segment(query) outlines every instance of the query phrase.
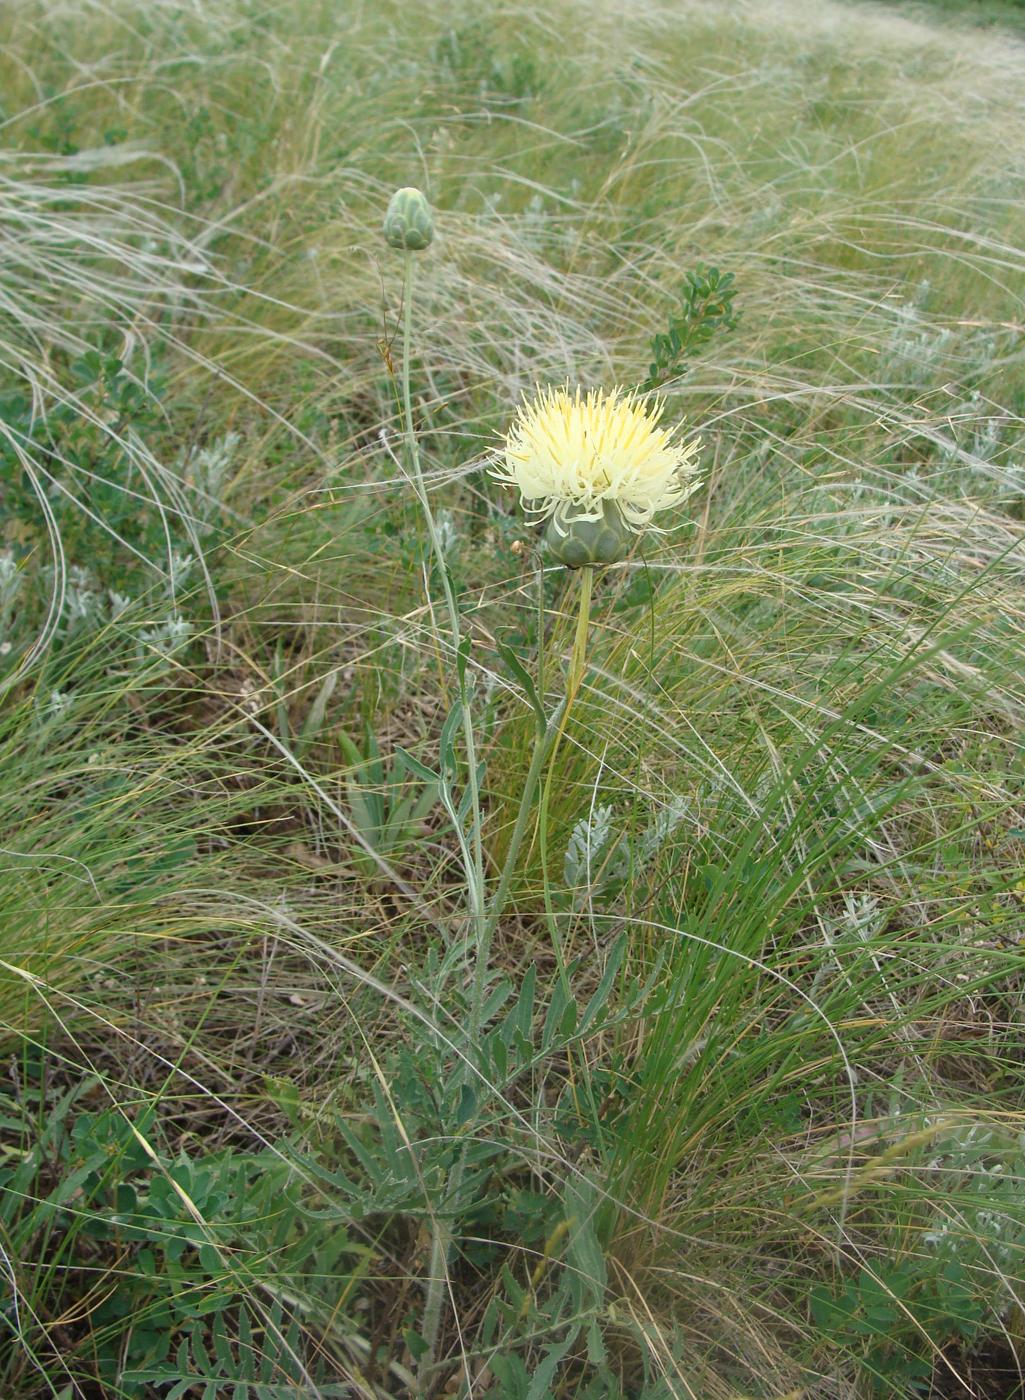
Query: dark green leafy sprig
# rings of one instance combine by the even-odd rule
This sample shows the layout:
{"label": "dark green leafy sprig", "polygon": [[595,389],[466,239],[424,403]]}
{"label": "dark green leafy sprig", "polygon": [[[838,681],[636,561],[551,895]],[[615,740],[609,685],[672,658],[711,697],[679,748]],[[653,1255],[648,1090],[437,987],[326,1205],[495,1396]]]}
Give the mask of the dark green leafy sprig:
{"label": "dark green leafy sprig", "polygon": [[685,363],[707,345],[717,334],[732,331],[740,320],[733,306],[736,291],[733,274],[699,263],[686,277],[680,292],[680,310],[670,316],[666,333],[655,335],[650,342],[652,358],[647,377],[640,387],[643,393],[659,389],[680,373]]}

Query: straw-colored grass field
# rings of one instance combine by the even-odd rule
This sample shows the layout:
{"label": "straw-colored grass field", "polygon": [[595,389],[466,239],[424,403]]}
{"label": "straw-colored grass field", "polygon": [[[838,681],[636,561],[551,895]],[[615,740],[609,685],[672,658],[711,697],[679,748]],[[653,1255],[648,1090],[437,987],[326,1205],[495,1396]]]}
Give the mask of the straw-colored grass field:
{"label": "straw-colored grass field", "polygon": [[[1025,1385],[1025,877],[1025,350],[1025,33],[1020,10],[899,9],[831,0],[553,0],[421,0],[23,0],[0,13],[0,1232],[0,1395],[9,1400],[440,1396],[508,1400],[856,1400],[868,1396],[1001,1400]],[[666,421],[701,439],[702,489],[595,580],[584,680],[532,800],[535,710],[558,717],[580,585],[544,553],[514,494],[489,475],[520,399],[540,385],[639,386],[674,322],[688,346],[659,373]],[[430,196],[437,236],[415,260],[411,354],[403,358],[403,260],[380,232],[390,194],[409,184]],[[733,315],[710,319],[680,297],[712,268],[732,277]],[[406,372],[437,547],[431,550],[400,411]]]}

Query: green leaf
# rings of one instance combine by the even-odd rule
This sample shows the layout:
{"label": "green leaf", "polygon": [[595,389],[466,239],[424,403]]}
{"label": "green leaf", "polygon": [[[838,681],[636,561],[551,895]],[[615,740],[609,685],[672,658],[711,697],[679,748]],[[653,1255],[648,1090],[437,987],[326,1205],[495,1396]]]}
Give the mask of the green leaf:
{"label": "green leaf", "polygon": [[302,757],[323,729],[327,706],[337,685],[339,673],[337,668],[329,673],[322,684],[307,715],[295,745],[297,756]]}
{"label": "green leaf", "polygon": [[418,1361],[429,1351],[429,1345],[425,1338],[411,1327],[407,1327],[402,1330],[403,1339],[414,1361]]}
{"label": "green leaf", "polygon": [[477,1109],[477,1095],[472,1085],[464,1082],[461,1087],[459,1104],[456,1113],[456,1126],[461,1128],[467,1125],[475,1116]]}
{"label": "green leaf", "polygon": [[585,1034],[606,1004],[624,959],[627,940],[624,934],[613,946],[609,954],[605,969],[598,985],[587,1004],[580,1021],[580,1032]]}
{"label": "green leaf", "polygon": [[456,662],[459,683],[461,688],[465,688],[466,671],[470,654],[472,649],[472,637],[466,637],[461,640],[457,651]]}
{"label": "green leaf", "polygon": [[396,752],[413,773],[424,781],[439,785],[443,782],[440,774],[428,768],[405,749],[397,744]]}
{"label": "green leaf", "polygon": [[576,1027],[577,1015],[577,1007],[564,981],[561,977],[553,988],[552,999],[547,1012],[542,1033],[542,1050],[549,1051],[558,1038],[571,1037]]}
{"label": "green leaf", "polygon": [[552,1384],[557,1368],[575,1342],[578,1329],[572,1328],[561,1342],[551,1345],[547,1350],[541,1362],[532,1376],[525,1400],[549,1400],[552,1390]]}
{"label": "green leaf", "polygon": [[529,672],[509,645],[500,638],[496,638],[496,647],[505,664],[522,686],[534,712],[539,734],[543,733],[547,726],[546,715],[534,682]]}

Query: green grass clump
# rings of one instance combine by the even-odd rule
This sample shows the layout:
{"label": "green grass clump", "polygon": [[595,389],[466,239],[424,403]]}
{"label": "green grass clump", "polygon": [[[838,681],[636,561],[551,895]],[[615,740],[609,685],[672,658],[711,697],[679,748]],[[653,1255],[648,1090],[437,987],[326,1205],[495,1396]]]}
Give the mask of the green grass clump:
{"label": "green grass clump", "polygon": [[[0,1031],[6,1060],[0,1106],[0,1391],[6,1398],[452,1394],[713,1399],[1011,1394],[1025,1360],[1021,946],[1025,930],[1025,565],[1021,60],[1015,42],[929,10],[784,0],[754,7],[505,2],[366,6],[27,1],[4,12],[0,176]],[[534,552],[535,534],[485,468],[522,392],[565,382],[659,386],[668,418],[701,435],[707,482],[676,524],[597,579],[586,675],[553,761],[543,824],[530,821],[486,965],[472,957],[460,822],[445,786],[468,787],[460,705],[471,703],[481,748],[483,876],[493,891],[510,845],[537,717],[561,699],[578,585]],[[443,563],[429,551],[401,440],[401,267],[379,230],[392,189],[415,183],[431,196],[437,238],[416,264],[411,402]],[[453,656],[443,581],[451,581],[468,647]],[[716,287],[733,298],[698,325]]]}

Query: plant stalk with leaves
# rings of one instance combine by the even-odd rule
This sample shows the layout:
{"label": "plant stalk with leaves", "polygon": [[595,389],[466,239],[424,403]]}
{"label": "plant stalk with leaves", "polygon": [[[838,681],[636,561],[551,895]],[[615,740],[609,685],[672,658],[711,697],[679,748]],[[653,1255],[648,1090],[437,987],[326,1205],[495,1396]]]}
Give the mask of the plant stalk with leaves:
{"label": "plant stalk with leaves", "polygon": [[[539,658],[539,686],[509,648],[499,643],[499,652],[528,695],[536,718],[533,750],[502,870],[491,902],[486,901],[478,761],[469,687],[466,678],[470,644],[461,635],[459,610],[422,469],[412,407],[411,378],[414,255],[430,246],[434,222],[421,192],[405,188],[394,195],[384,225],[387,242],[403,252],[403,323],[401,385],[406,445],[411,479],[424,517],[445,600],[457,675],[457,700],[442,729],[438,775],[406,755],[411,771],[436,785],[460,846],[466,881],[474,970],[466,1038],[466,1089],[473,1113],[477,1078],[487,1078],[476,1062],[490,972],[491,943],[508,897],[512,877],[535,805],[541,852],[546,917],[558,963],[562,997],[570,1003],[569,975],[548,877],[548,810],[557,751],[584,677],[595,570],[625,558],[637,533],[651,524],[654,516],[686,499],[698,486],[697,439],[681,443],[674,430],[659,426],[661,407],[636,394],[547,390],[523,406],[508,435],[504,458],[494,475],[519,489],[525,506],[547,520],[546,542],[553,561],[580,573],[577,618],[563,697],[550,717],[545,708],[543,646]],[[464,1147],[449,1170],[443,1199],[433,1215],[418,1372],[421,1391],[430,1392],[453,1237],[448,1215],[456,1214],[468,1158]],[[461,727],[467,788],[462,798],[455,796],[460,769],[452,741]],[[544,635],[543,605],[538,638]]]}

